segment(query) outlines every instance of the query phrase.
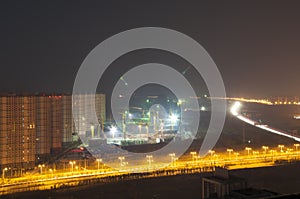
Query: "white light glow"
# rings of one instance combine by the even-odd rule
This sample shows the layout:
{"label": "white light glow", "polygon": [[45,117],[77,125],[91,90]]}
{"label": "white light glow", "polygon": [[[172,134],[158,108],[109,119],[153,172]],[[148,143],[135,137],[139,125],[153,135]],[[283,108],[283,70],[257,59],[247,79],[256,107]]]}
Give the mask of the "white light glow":
{"label": "white light glow", "polygon": [[236,101],[231,108],[231,110],[230,110],[233,115],[236,116],[240,114],[238,112],[241,106],[241,103],[238,101]]}
{"label": "white light glow", "polygon": [[178,119],[178,115],[174,114],[170,115],[170,120],[172,123],[176,123]]}
{"label": "white light glow", "polygon": [[115,133],[117,132],[117,127],[113,126],[110,128],[110,132],[113,138],[115,137]]}

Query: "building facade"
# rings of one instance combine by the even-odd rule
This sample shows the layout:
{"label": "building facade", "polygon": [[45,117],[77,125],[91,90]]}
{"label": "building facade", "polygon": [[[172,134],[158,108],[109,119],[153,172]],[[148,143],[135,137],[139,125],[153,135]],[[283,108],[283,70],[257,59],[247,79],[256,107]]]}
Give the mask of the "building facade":
{"label": "building facade", "polygon": [[[24,169],[28,169],[33,168],[37,164],[45,162],[50,159],[49,157],[62,151],[63,146],[67,146],[78,140],[78,132],[75,128],[72,111],[72,95],[48,95],[44,94],[34,95],[23,95],[9,94],[9,95],[0,95],[0,169],[7,168],[13,173],[20,172]],[[95,97],[97,117],[102,121],[105,121],[105,94],[96,94]],[[85,94],[79,97],[84,100],[90,99],[92,95],[85,95]],[[79,125],[86,125],[87,127],[86,132],[90,126],[90,125],[83,122]],[[84,111],[88,107],[83,107],[82,111]]]}
{"label": "building facade", "polygon": [[10,169],[12,173],[18,172],[18,168],[31,168],[35,165],[36,145],[36,102],[35,97],[31,96],[17,96],[11,95],[9,96],[1,96],[0,99],[0,161],[1,169],[6,168]]}

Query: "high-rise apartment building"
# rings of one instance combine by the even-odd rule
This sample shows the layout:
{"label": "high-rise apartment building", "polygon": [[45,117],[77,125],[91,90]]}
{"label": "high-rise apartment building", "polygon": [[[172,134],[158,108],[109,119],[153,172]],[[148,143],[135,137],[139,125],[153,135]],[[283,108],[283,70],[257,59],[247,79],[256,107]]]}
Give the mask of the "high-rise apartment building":
{"label": "high-rise apartment building", "polygon": [[[72,111],[72,95],[48,95],[44,94],[32,95],[20,95],[13,94],[9,95],[4,95],[0,96],[0,168],[9,168],[12,170],[17,170],[29,168],[33,168],[36,163],[45,162],[50,156],[60,152],[63,146],[66,146],[78,139],[78,130],[75,128]],[[99,94],[93,95],[89,94],[82,94],[78,99],[85,100],[90,100],[95,96],[95,105],[96,113],[100,123],[105,121],[105,94]],[[91,132],[91,124],[86,124],[84,120],[80,121],[80,125],[86,126],[84,132]],[[91,107],[82,107],[81,111],[84,113]]]}
{"label": "high-rise apartment building", "polygon": [[15,172],[19,168],[31,168],[35,165],[36,145],[36,102],[34,96],[22,96],[9,95],[5,96],[1,96],[0,99],[0,164],[1,168],[8,168]]}

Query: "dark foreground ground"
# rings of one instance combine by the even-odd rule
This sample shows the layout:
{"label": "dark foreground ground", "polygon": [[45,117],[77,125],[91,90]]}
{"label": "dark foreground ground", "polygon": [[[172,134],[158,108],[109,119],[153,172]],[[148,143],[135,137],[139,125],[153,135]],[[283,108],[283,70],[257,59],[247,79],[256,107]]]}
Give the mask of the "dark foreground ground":
{"label": "dark foreground ground", "polygon": [[[18,198],[22,199],[29,198],[68,199],[83,199],[112,198],[137,199],[141,198],[145,199],[156,198],[176,198],[197,199],[201,198],[201,176],[212,175],[207,173],[205,174],[201,174],[185,175],[169,177],[157,178],[138,180],[126,181],[115,183],[101,185],[97,185],[66,190],[63,192],[52,192],[48,191],[17,194],[3,197],[4,198]],[[300,192],[300,164],[296,164],[292,165],[254,169],[246,169],[230,171],[230,173],[240,177],[245,177],[248,181],[249,187],[265,189],[271,190],[275,192],[283,194]]]}

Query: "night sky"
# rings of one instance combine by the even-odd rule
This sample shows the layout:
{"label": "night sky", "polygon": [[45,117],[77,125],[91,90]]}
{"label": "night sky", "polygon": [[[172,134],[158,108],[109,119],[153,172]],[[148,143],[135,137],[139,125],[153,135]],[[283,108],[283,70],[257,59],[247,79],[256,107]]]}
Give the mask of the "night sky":
{"label": "night sky", "polygon": [[[0,80],[0,92],[71,92],[76,73],[87,54],[102,41],[111,36],[125,30],[139,27],[152,26],[163,27],[177,30],[186,34],[198,41],[208,52],[214,60],[223,77],[228,96],[260,97],[271,96],[300,96],[300,11],[300,2],[294,1],[262,1],[207,1],[200,3],[196,1],[192,2],[182,1],[139,1],[135,3],[131,1],[108,2],[92,1],[47,1],[1,1],[0,12],[0,32],[1,44],[0,63],[1,67]],[[117,68],[127,65],[133,65],[125,57],[125,63],[115,64]],[[158,56],[160,62],[170,62],[170,57]],[[106,79],[112,79],[121,75],[120,74],[108,73]],[[112,82],[107,82],[107,87],[103,90],[112,88]]]}

